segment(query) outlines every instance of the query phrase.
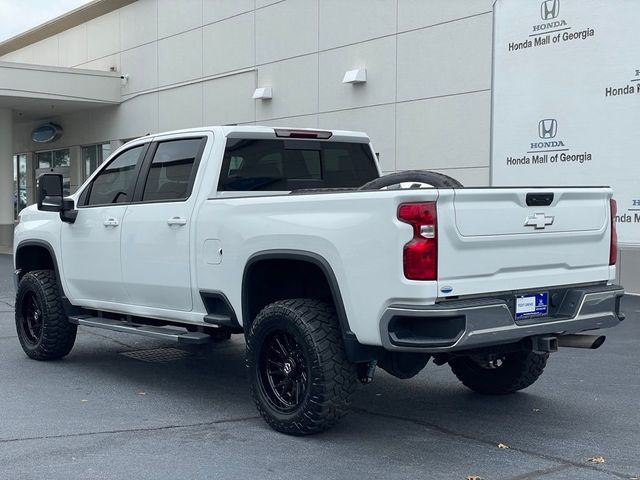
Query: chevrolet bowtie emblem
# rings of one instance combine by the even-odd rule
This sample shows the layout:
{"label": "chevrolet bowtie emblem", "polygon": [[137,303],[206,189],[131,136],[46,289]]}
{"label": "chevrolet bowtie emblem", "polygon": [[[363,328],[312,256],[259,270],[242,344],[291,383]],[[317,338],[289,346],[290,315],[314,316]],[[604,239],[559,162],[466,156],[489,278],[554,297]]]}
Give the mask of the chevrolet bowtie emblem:
{"label": "chevrolet bowtie emblem", "polygon": [[555,217],[553,216],[547,216],[542,213],[537,213],[531,216],[526,219],[524,226],[529,227],[533,227],[537,230],[542,229],[553,224]]}

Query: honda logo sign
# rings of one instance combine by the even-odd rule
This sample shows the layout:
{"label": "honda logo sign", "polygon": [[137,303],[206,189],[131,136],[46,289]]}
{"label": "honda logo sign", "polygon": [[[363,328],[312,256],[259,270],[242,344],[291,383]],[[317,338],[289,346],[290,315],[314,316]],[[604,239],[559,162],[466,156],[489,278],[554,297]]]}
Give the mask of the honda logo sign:
{"label": "honda logo sign", "polygon": [[544,119],[539,122],[539,137],[543,139],[548,139],[555,138],[557,134],[557,121],[554,119]]}
{"label": "honda logo sign", "polygon": [[554,19],[559,16],[560,8],[560,0],[547,0],[541,3],[541,16],[542,20],[550,20]]}

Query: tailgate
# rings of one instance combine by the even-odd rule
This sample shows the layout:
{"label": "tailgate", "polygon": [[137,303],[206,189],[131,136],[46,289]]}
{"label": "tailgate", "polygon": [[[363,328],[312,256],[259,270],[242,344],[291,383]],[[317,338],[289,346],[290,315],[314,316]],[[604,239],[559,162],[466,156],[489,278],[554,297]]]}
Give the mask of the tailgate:
{"label": "tailgate", "polygon": [[438,273],[439,289],[443,296],[455,296],[514,290],[535,290],[551,286],[606,281],[610,279],[609,255],[610,243],[610,206],[611,190],[607,188],[519,188],[496,188],[441,190],[438,202]]}

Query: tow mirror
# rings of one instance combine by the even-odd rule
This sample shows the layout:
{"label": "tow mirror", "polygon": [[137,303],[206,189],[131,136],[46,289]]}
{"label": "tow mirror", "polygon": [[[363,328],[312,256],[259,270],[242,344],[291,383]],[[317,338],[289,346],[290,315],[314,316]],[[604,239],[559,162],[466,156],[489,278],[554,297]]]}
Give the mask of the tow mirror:
{"label": "tow mirror", "polygon": [[37,183],[37,208],[42,211],[59,212],[61,221],[68,223],[74,223],[77,217],[78,212],[75,207],[73,198],[63,198],[63,175],[51,173],[46,173],[39,176]]}
{"label": "tow mirror", "polygon": [[46,173],[39,176],[37,184],[37,208],[42,211],[59,212],[63,211],[63,176],[59,174]]}

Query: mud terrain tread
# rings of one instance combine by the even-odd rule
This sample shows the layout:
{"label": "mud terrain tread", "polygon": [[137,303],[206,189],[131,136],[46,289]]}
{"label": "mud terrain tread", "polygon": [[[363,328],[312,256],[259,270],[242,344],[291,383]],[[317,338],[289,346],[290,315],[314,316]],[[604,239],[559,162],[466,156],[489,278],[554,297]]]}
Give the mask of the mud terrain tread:
{"label": "mud terrain tread", "polygon": [[548,354],[537,354],[530,352],[519,352],[508,354],[505,364],[493,370],[483,369],[468,357],[458,357],[449,361],[451,370],[465,386],[478,393],[494,395],[509,394],[527,388],[537,380],[543,372],[548,358]]}
{"label": "mud terrain tread", "polygon": [[[247,365],[251,382],[251,394],[261,415],[270,426],[280,432],[292,435],[306,435],[321,432],[336,424],[349,410],[351,399],[356,387],[357,374],[356,366],[347,360],[334,308],[323,302],[312,299],[289,299],[275,302],[265,307],[257,316],[250,329],[247,344]],[[255,375],[255,366],[259,345],[255,345],[257,333],[275,317],[283,317],[292,322],[313,349],[315,356],[312,363],[312,381],[309,400],[300,414],[290,421],[284,421],[273,416],[265,406],[260,394]]]}
{"label": "mud terrain tread", "polygon": [[[73,347],[76,338],[77,326],[69,322],[63,308],[55,272],[50,270],[36,270],[25,274],[19,285],[16,297],[16,309],[15,314],[16,324],[19,340],[24,351],[30,358],[42,361],[59,359],[67,355]],[[43,336],[36,345],[31,345],[25,340],[19,325],[22,313],[20,307],[25,294],[30,291],[35,294],[43,313]]]}

